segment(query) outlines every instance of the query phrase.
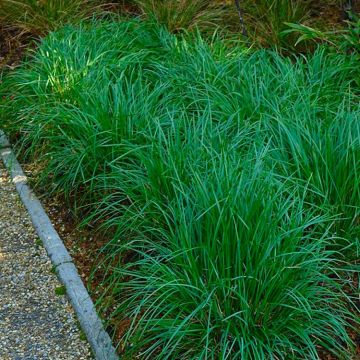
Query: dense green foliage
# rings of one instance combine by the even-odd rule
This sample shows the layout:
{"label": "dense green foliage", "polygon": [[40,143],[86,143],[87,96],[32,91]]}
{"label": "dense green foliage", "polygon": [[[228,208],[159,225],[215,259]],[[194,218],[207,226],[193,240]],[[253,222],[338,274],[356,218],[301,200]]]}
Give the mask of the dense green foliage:
{"label": "dense green foliage", "polygon": [[336,54],[320,48],[307,57],[284,58],[274,52],[263,50],[252,52],[239,46],[229,47],[215,37],[209,44],[198,35],[177,37],[150,23],[132,22],[67,27],[45,38],[29,61],[4,80],[1,88],[7,95],[2,101],[3,109],[1,123],[9,134],[20,135],[22,148],[30,158],[36,158],[43,168],[40,182],[48,187],[48,191],[63,193],[86,216],[84,223],[99,221],[112,239],[104,249],[106,274],[103,286],[106,290],[99,302],[117,323],[129,320],[130,324],[120,347],[125,355],[151,359],[317,359],[320,347],[348,359],[352,350],[352,342],[346,330],[359,320],[352,310],[349,275],[344,273],[355,269],[351,262],[359,253],[360,139],[359,107],[354,80],[356,56]]}

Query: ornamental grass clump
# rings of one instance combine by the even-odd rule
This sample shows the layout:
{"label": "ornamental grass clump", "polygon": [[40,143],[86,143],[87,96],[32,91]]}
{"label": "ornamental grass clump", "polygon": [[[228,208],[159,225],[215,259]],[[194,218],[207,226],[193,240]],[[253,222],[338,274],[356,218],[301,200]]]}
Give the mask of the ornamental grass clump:
{"label": "ornamental grass clump", "polygon": [[277,48],[279,50],[283,48],[288,49],[293,48],[296,41],[294,38],[288,35],[284,35],[284,31],[288,29],[287,23],[291,23],[300,24],[305,21],[308,20],[310,11],[314,2],[311,0],[306,1],[298,0],[258,0],[252,1],[244,0],[243,2],[249,21],[248,26],[249,24],[252,28],[249,35],[255,35],[254,40],[266,45]]}
{"label": "ornamental grass clump", "polygon": [[353,344],[348,332],[360,323],[351,297],[354,292],[350,271],[357,271],[354,260],[359,241],[359,109],[353,75],[354,55],[336,54],[322,47],[306,57],[285,58],[269,50],[253,51],[226,44],[215,36],[206,42],[197,34],[177,36],[150,22],[131,21],[119,23],[96,22],[67,27],[46,37],[26,63],[3,81],[1,88],[6,94],[2,101],[1,125],[18,141],[24,155],[37,161],[43,172],[37,182],[50,194],[62,194],[85,224],[97,225],[111,241],[102,249],[101,264],[103,278],[98,304],[116,331],[128,324],[118,343],[123,356],[153,359],[287,359],[316,358],[325,351],[347,359],[353,352]]}
{"label": "ornamental grass clump", "polygon": [[[123,215],[117,218],[118,233],[104,251],[108,254],[104,264],[111,273],[103,285],[109,290],[103,294],[105,300],[109,294],[115,297],[113,316],[119,322],[127,321],[131,324],[123,339],[124,353],[130,356],[139,355],[143,358],[208,358],[261,359],[269,357],[280,358],[316,358],[319,337],[323,347],[337,354],[346,354],[346,350],[333,341],[335,335],[350,344],[344,325],[351,316],[345,305],[346,297],[335,277],[337,267],[333,252],[327,248],[332,242],[331,234],[323,229],[330,227],[330,220],[310,212],[304,203],[305,194],[297,194],[298,188],[292,183],[283,182],[263,163],[267,150],[242,155],[237,147],[219,145],[224,139],[206,139],[208,135],[196,127],[196,133],[186,132],[190,139],[179,145],[175,135],[169,137],[165,147],[155,140],[151,151],[144,151],[142,156],[146,169],[143,194],[134,197],[134,203],[123,209]],[[223,150],[205,146],[204,142],[218,145]],[[239,142],[235,145],[250,146]],[[179,154],[187,154],[185,159]]]}
{"label": "ornamental grass clump", "polygon": [[82,19],[91,17],[96,8],[99,4],[99,1],[91,0],[2,0],[0,4],[0,20],[7,27],[20,29],[21,31],[35,35],[43,35],[62,26],[67,23],[71,23],[78,22]]}
{"label": "ornamental grass clump", "polygon": [[192,30],[199,28],[205,32],[215,28],[225,26],[230,18],[233,22],[236,17],[234,12],[228,11],[220,4],[213,0],[134,0],[134,2],[146,16],[167,27],[168,30],[172,32],[176,32]]}

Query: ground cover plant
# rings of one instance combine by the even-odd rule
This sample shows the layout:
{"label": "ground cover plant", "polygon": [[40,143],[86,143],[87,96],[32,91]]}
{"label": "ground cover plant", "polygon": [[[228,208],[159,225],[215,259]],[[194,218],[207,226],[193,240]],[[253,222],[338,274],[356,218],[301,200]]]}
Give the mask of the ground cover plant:
{"label": "ground cover plant", "polygon": [[[134,4],[138,5],[142,12],[148,16],[154,19],[158,22],[166,26],[170,31],[175,32],[186,30],[190,30],[196,27],[200,27],[204,30],[207,28],[213,28],[222,23],[225,15],[225,9],[212,0],[183,0],[179,1],[173,0],[162,0],[158,1],[154,0],[136,0]],[[231,15],[231,11],[229,11],[227,16]]]}
{"label": "ground cover plant", "polygon": [[251,32],[257,35],[263,43],[272,45],[280,49],[281,47],[289,48],[289,36],[284,36],[284,31],[288,28],[287,23],[293,23],[300,24],[309,19],[310,11],[313,1],[289,0],[276,0],[272,1],[262,0],[258,0],[254,1],[249,1],[245,2],[245,9],[249,17],[249,25],[255,27]]}
{"label": "ground cover plant", "polygon": [[353,275],[358,271],[359,245],[360,124],[359,120],[358,85],[354,80],[358,55],[331,51],[326,47],[320,47],[311,55],[286,58],[270,50],[249,51],[242,43],[230,46],[215,36],[207,42],[198,34],[175,36],[157,24],[135,20],[123,22],[96,22],[66,27],[45,37],[28,62],[4,79],[1,88],[5,95],[2,99],[1,126],[14,137],[20,136],[22,150],[28,158],[36,160],[43,170],[39,182],[50,194],[63,193],[83,218],[83,223],[98,223],[112,240],[104,247],[101,266],[105,268],[98,308],[108,314],[113,327],[127,325],[118,348],[125,358],[174,359],[317,359],[324,351],[348,360],[355,352],[351,335],[359,325],[358,310],[355,306]]}
{"label": "ground cover plant", "polygon": [[307,52],[311,47],[309,43],[299,45],[297,36],[288,31],[290,25],[295,25],[314,28],[316,32],[324,32],[341,31],[344,27],[344,21],[350,19],[359,9],[359,5],[355,1],[333,0],[318,1],[308,0],[200,0],[195,1],[183,0],[164,0],[160,1],[148,0],[134,0],[130,3],[137,5],[137,12],[162,24],[171,32],[192,31],[198,28],[205,34],[212,34],[216,28],[221,31],[225,37],[234,37],[254,46],[269,47],[274,47],[279,50],[288,51]]}
{"label": "ground cover plant", "polygon": [[10,27],[20,28],[23,32],[28,32],[34,35],[43,35],[50,31],[60,27],[66,23],[72,22],[76,22],[82,18],[90,16],[95,9],[96,5],[99,5],[99,1],[91,0],[48,0],[44,1],[28,0],[3,0],[0,5],[0,18],[2,23]]}
{"label": "ground cover plant", "polygon": [[[109,17],[115,18],[115,14],[123,16],[149,18],[165,26],[173,33],[201,31],[205,35],[211,37],[216,29],[224,38],[242,40],[247,46],[274,47],[283,52],[307,52],[311,47],[309,41],[299,44],[297,35],[289,30],[289,26],[300,26],[304,29],[312,29],[311,33],[323,38],[323,34],[331,33],[335,29],[341,31],[344,27],[344,20],[351,19],[359,9],[359,5],[356,1],[328,0],[320,2],[311,0],[293,0],[289,1],[277,0],[268,1],[260,0],[253,1],[245,0],[163,0],[159,1],[147,0],[117,0],[110,2],[103,0],[56,0],[37,1],[31,0],[3,0],[0,4],[0,67],[14,67],[24,54],[24,49],[30,45],[35,46],[31,39],[46,35],[50,31],[57,29],[68,23],[76,24],[82,19]],[[358,44],[358,34],[354,39]],[[346,36],[352,36],[349,32]]]}

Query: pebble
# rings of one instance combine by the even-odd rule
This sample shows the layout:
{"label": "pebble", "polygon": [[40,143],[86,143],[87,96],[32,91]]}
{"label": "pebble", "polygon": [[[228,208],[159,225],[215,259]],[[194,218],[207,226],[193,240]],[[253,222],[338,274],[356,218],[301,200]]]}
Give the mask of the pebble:
{"label": "pebble", "polygon": [[55,290],[62,285],[52,271],[51,263],[33,228],[30,220],[2,164],[0,162],[0,360],[7,360],[76,360],[84,360],[93,359],[89,344],[84,340],[73,310],[66,296],[56,294]]}

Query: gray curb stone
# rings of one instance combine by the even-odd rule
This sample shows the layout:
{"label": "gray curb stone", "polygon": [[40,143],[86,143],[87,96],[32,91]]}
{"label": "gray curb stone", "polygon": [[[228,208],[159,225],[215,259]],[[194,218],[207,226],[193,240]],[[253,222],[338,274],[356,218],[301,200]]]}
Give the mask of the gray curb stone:
{"label": "gray curb stone", "polygon": [[93,303],[88,292],[85,287],[69,254],[41,204],[27,184],[27,179],[10,146],[10,144],[5,134],[0,129],[0,155],[16,187],[18,193],[30,216],[35,229],[45,248],[53,264],[57,271],[59,278],[65,287],[69,298],[75,311],[81,326],[91,346],[97,360],[119,360],[110,338],[103,326],[102,322],[98,316]]}

